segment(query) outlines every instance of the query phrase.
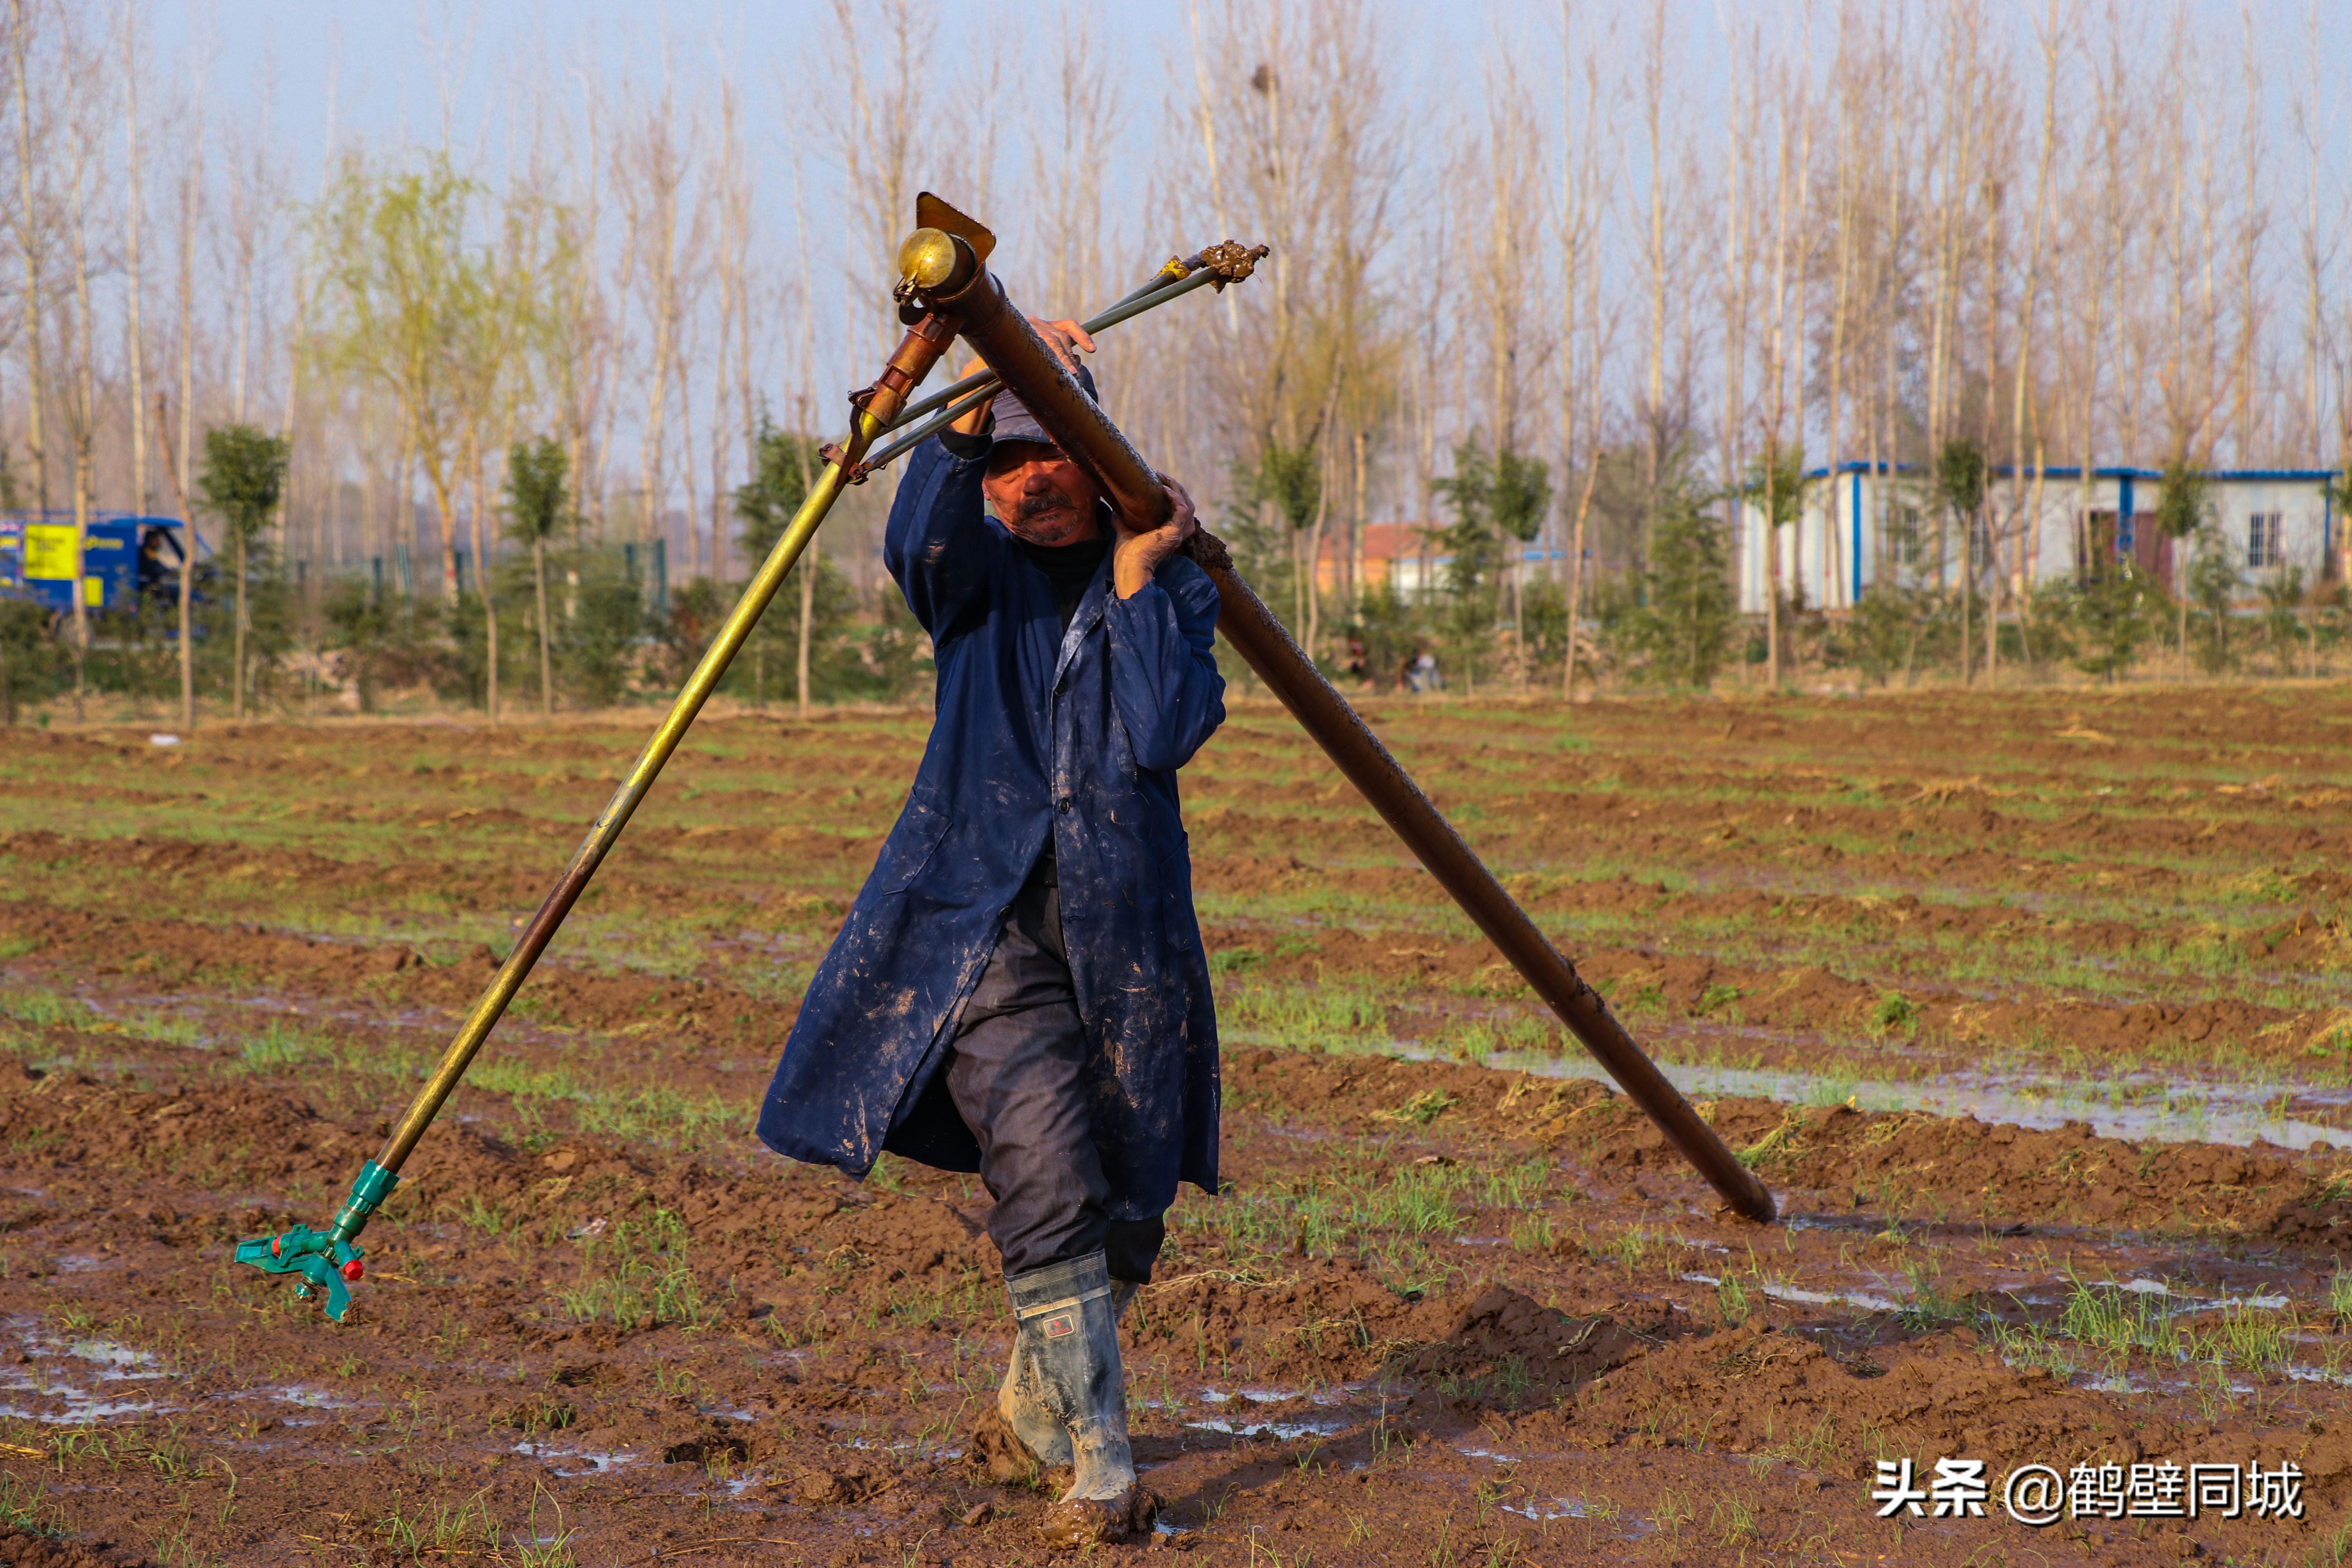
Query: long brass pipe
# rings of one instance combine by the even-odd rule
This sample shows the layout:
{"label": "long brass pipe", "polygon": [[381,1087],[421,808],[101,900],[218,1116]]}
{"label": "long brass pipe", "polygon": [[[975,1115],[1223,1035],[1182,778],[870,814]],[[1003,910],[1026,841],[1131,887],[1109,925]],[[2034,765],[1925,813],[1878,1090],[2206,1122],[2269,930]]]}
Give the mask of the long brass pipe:
{"label": "long brass pipe", "polygon": [[[1777,1213],[1772,1196],[1638,1046],[1601,998],[1542,933],[1235,570],[1223,542],[1202,530],[1188,543],[1188,554],[1208,573],[1221,597],[1218,634],[1235,648],[1471,919],[1732,1209],[1751,1219],[1769,1224]],[[959,294],[932,296],[939,306],[959,316],[964,338],[1130,524],[1146,529],[1165,524],[1172,504],[1160,479],[1095,401],[1087,397],[983,266]]]}

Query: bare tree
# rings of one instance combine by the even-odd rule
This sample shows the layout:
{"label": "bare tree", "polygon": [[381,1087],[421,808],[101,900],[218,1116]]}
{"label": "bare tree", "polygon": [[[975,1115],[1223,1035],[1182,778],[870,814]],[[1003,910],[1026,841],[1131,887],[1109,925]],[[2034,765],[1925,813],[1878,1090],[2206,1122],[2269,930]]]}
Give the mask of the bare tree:
{"label": "bare tree", "polygon": [[176,280],[176,345],[180,409],[179,444],[175,460],[168,447],[169,434],[162,395],[158,396],[158,433],[166,442],[165,465],[172,477],[175,506],[184,524],[176,593],[176,623],[183,730],[194,729],[193,584],[197,542],[194,514],[191,509],[194,383],[195,353],[194,264],[202,211],[205,136],[204,82],[201,74],[196,78],[175,211]]}
{"label": "bare tree", "polygon": [[41,257],[46,241],[34,181],[35,161],[29,79],[32,23],[27,0],[11,0],[12,37],[18,140],[18,197],[16,226],[24,278],[21,305],[28,377],[27,414],[29,451],[35,468],[37,509],[45,512],[49,505],[44,415],[47,394],[41,344]]}
{"label": "bare tree", "polygon": [[136,16],[126,3],[121,16],[121,48],[126,153],[124,226],[126,276],[126,326],[133,510],[143,514],[148,510],[150,470],[146,442],[145,342],[142,329],[142,194],[145,174],[140,133],[138,90],[140,66],[137,51]]}
{"label": "bare tree", "polygon": [[[89,625],[86,543],[95,507],[97,425],[101,413],[98,401],[96,330],[91,295],[89,210],[100,174],[95,121],[108,108],[95,92],[68,106],[66,128],[70,245],[73,261],[73,289],[60,302],[61,339],[68,367],[62,406],[71,451],[74,540],[71,592],[75,685],[73,701],[76,720],[85,717]],[[75,75],[95,74],[78,37],[69,34],[60,42]]]}
{"label": "bare tree", "polygon": [[640,453],[638,540],[648,543],[660,536],[667,497],[665,461],[669,396],[681,311],[678,228],[687,195],[688,150],[679,138],[674,98],[667,79],[658,96],[640,108],[624,132],[615,153],[614,184],[624,208],[639,287],[638,308],[649,332]]}

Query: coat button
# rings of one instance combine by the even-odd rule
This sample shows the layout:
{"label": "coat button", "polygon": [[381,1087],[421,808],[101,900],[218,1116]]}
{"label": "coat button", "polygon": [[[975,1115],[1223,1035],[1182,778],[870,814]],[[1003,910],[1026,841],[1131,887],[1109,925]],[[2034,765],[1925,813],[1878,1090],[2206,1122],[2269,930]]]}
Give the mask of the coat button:
{"label": "coat button", "polygon": [[1066,814],[1074,808],[1074,798],[1070,795],[1066,795],[1059,797],[1055,803],[1057,811]]}

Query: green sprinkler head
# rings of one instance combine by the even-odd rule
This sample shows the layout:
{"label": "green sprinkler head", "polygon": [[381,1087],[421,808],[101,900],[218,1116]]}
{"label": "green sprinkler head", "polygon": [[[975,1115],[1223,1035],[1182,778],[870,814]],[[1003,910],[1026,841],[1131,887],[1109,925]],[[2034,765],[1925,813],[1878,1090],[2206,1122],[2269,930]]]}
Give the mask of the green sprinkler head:
{"label": "green sprinkler head", "polygon": [[272,1273],[299,1275],[295,1294],[305,1300],[323,1289],[326,1313],[331,1321],[341,1321],[351,1303],[346,1282],[358,1282],[364,1275],[363,1251],[352,1241],[397,1183],[398,1176],[372,1160],[366,1163],[329,1231],[318,1231],[299,1225],[280,1234],[252,1238],[238,1243],[236,1260]]}

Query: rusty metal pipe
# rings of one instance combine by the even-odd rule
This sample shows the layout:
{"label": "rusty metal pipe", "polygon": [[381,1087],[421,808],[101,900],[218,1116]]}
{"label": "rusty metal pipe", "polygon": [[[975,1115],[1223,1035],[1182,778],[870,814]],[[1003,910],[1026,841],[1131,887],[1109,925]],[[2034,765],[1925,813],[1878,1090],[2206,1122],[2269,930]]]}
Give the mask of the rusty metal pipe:
{"label": "rusty metal pipe", "polygon": [[[1203,530],[1194,535],[1186,551],[1210,575],[1222,601],[1218,629],[1499,951],[1733,1210],[1761,1224],[1776,1217],[1773,1197],[1636,1044],[1602,999],[1543,934],[1237,573],[1223,542]],[[960,319],[963,338],[1021,399],[1070,459],[1092,479],[1130,527],[1155,528],[1167,522],[1173,505],[1158,476],[1007,299],[1000,283],[982,267],[959,294],[934,302]]]}

